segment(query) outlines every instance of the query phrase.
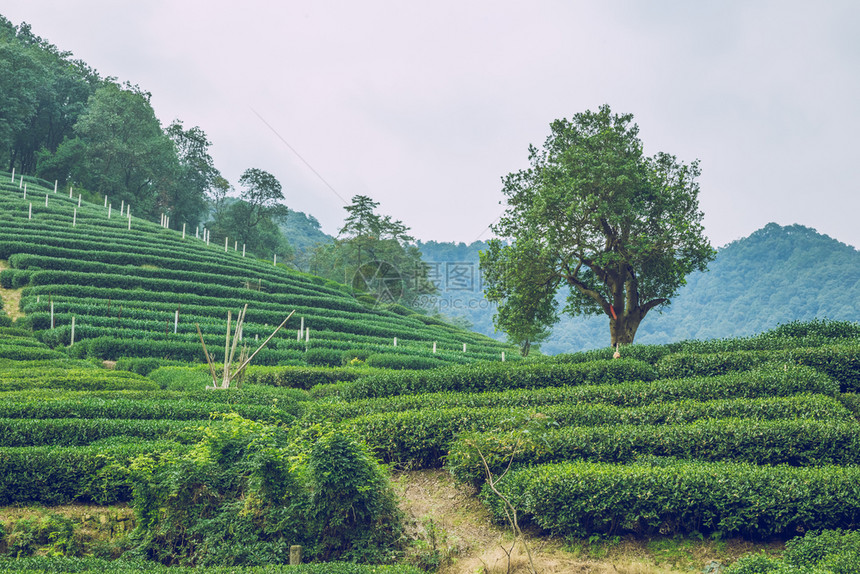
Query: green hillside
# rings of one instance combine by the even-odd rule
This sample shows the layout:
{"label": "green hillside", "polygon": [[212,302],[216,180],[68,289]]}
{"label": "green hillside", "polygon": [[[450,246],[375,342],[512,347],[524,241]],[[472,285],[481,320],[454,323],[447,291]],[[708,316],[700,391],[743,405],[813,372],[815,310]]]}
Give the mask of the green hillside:
{"label": "green hillside", "polygon": [[[684,340],[743,337],[771,329],[782,323],[826,318],[849,321],[860,321],[860,253],[854,248],[801,225],[782,226],[772,223],[748,236],[722,247],[706,273],[692,273],[669,307],[661,313],[651,313],[642,323],[636,337],[636,343],[655,344]],[[462,316],[469,320],[475,331],[497,337],[503,334],[493,332],[492,319],[494,309],[482,296],[479,288],[464,289],[455,281],[448,287],[448,275],[458,270],[477,271],[478,253],[484,243],[462,244],[428,242],[419,244],[424,258],[439,272],[440,293],[433,302],[442,313],[453,317]],[[601,317],[562,317],[552,335],[541,347],[543,352],[552,354],[598,348],[609,344],[608,319]]]}
{"label": "green hillside", "polygon": [[[245,342],[264,340],[293,309],[296,314],[256,360],[254,364],[340,364],[344,356],[373,362],[375,354],[402,357],[399,366],[429,366],[499,358],[509,348],[485,337],[462,330],[393,304],[378,305],[373,297],[356,293],[344,286],[243,255],[242,246],[228,239],[224,243],[207,245],[193,228],[181,233],[132,216],[130,221],[122,206],[79,203],[77,195],[67,189],[54,193],[53,184],[25,177],[12,182],[11,174],[0,172],[0,260],[7,267],[0,276],[0,286],[20,296],[21,326],[29,327],[51,348],[72,344],[72,319],[76,322],[71,356],[117,360],[122,357],[148,357],[186,361],[205,361],[196,330],[198,323],[209,349],[223,348],[227,312],[236,316],[244,304],[249,304],[243,335]],[[297,329],[303,324],[306,330],[300,338]]]}

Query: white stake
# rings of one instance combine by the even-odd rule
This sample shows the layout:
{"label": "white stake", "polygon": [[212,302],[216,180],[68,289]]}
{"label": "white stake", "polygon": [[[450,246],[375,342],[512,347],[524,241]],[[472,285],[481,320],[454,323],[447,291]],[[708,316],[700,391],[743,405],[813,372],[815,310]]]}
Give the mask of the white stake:
{"label": "white stake", "polygon": [[76,207],[81,207],[81,201],[82,197],[81,194],[79,194],[78,199],[78,206]]}
{"label": "white stake", "polygon": [[297,332],[297,341],[301,341],[302,333],[303,335],[303,331],[302,329],[298,329]]}
{"label": "white stake", "polygon": [[502,350],[501,357],[502,362],[505,362],[505,352],[503,351]]}
{"label": "white stake", "polygon": [[26,186],[24,186],[23,191],[23,199],[26,200],[26,195],[27,193]]}
{"label": "white stake", "polygon": [[125,209],[125,205],[124,200],[125,199],[121,200],[121,208],[120,215],[121,217]]}
{"label": "white stake", "polygon": [[45,206],[48,207],[48,196],[49,198],[48,194],[46,194],[45,201]]}
{"label": "white stake", "polygon": [[174,330],[174,334],[177,334],[178,330],[178,324],[179,310],[178,308],[175,312]]}
{"label": "white stake", "polygon": [[433,347],[433,353],[436,354],[437,350],[437,344],[434,340]]}
{"label": "white stake", "polygon": [[51,329],[54,329],[55,324],[54,317],[54,304],[52,300],[50,303],[50,311]]}
{"label": "white stake", "polygon": [[55,180],[54,192],[56,195],[58,188],[58,182],[59,181]]}
{"label": "white stake", "polygon": [[228,250],[228,237],[225,237],[225,242],[224,251],[227,252]]}
{"label": "white stake", "polygon": [[[107,202],[108,198],[109,197],[105,196],[104,201],[104,207],[107,207]],[[71,187],[70,189],[70,198],[71,196]]]}
{"label": "white stake", "polygon": [[300,324],[300,331],[304,331],[305,326],[304,323],[304,319],[305,318],[301,317]]}
{"label": "white stake", "polygon": [[183,223],[182,234],[182,239],[185,239],[186,231],[186,223]]}
{"label": "white stake", "polygon": [[71,328],[71,335],[70,346],[74,346],[75,336],[75,316],[72,317]]}
{"label": "white stake", "polygon": [[111,218],[111,214],[112,204],[109,204],[108,207],[108,218]]}
{"label": "white stake", "polygon": [[32,219],[32,203],[29,203],[29,206],[28,219]]}
{"label": "white stake", "polygon": [[77,208],[74,208],[73,211],[73,227],[77,226],[76,225],[76,216]]}
{"label": "white stake", "polygon": [[243,251],[242,256],[244,259],[246,251],[246,247],[244,243],[243,245]]}
{"label": "white stake", "polygon": [[196,228],[195,238],[198,239],[199,239],[199,224]]}
{"label": "white stake", "polygon": [[23,175],[20,176],[19,184],[19,188],[20,190],[23,186]]}
{"label": "white stake", "polygon": [[234,252],[237,251],[238,246],[238,242],[237,239],[234,243]]}
{"label": "white stake", "polygon": [[305,331],[305,341],[306,343],[309,342],[309,327],[307,327]]}
{"label": "white stake", "polygon": [[128,221],[127,227],[129,231],[131,227],[131,218],[129,217],[127,221]]}
{"label": "white stake", "polygon": [[466,350],[466,343],[463,343],[463,351],[465,354]]}
{"label": "white stake", "polygon": [[69,191],[69,197],[72,198],[73,189],[72,186],[70,186]]}
{"label": "white stake", "polygon": [[393,344],[394,347],[398,346],[397,345],[397,337],[394,337]]}
{"label": "white stake", "polygon": [[277,262],[277,254],[275,253],[273,257],[273,266],[276,266]]}
{"label": "white stake", "polygon": [[14,184],[15,174],[15,169],[13,166],[11,182],[12,183]]}

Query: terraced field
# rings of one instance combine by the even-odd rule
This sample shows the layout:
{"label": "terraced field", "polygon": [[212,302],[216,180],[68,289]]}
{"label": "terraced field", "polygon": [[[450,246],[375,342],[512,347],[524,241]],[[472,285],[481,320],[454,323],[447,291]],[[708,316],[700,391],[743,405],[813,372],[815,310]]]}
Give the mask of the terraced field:
{"label": "terraced field", "polygon": [[[141,469],[198,468],[202,456],[240,431],[258,434],[239,450],[265,441],[268,455],[291,463],[264,468],[282,473],[306,459],[273,439],[287,437],[307,446],[332,433],[361,439],[376,457],[398,469],[446,468],[461,484],[479,488],[479,497],[502,525],[507,509],[494,489],[504,495],[535,534],[574,540],[615,536],[785,540],[809,531],[860,528],[860,325],[838,322],[793,323],[748,339],[682,342],[657,346],[632,345],[616,360],[610,350],[500,362],[506,346],[398,308],[369,308],[344,287],[249,257],[149,223],[108,214],[104,206],[86,204],[29,179],[28,196],[8,181],[0,187],[0,257],[9,264],[0,274],[3,289],[20,294],[22,316],[0,328],[0,505],[138,505],[138,516],[153,517],[140,508]],[[80,538],[66,545],[61,530],[0,519],[0,569],[23,571],[158,571],[153,562],[107,562],[105,547]],[[244,338],[263,339],[294,307],[310,329],[310,340],[299,340],[293,322],[249,370],[242,386],[225,391],[205,390],[211,379],[197,340],[197,323],[210,349],[223,348],[226,313],[246,304],[250,303]],[[164,564],[213,563],[212,550],[188,537],[175,561],[150,555]],[[415,551],[425,543],[394,557],[394,572],[415,572]],[[210,501],[224,495],[212,483],[179,486]],[[313,572],[365,573],[362,566],[339,564],[307,566]],[[109,544],[117,555],[139,543],[118,532]],[[232,573],[251,560],[244,551],[230,556]],[[258,542],[268,549],[273,531],[260,529]],[[276,573],[278,565],[255,571]],[[64,556],[27,558],[34,553]]]}
{"label": "terraced field", "polygon": [[[174,231],[128,215],[133,206],[96,205],[81,201],[73,191],[54,192],[53,185],[29,177],[12,183],[10,175],[0,172],[0,260],[5,263],[0,279],[3,289],[18,290],[20,310],[38,337],[52,347],[72,345],[72,322],[75,318],[73,356],[115,360],[121,357],[153,357],[186,361],[204,361],[196,329],[198,323],[208,346],[215,348],[223,341],[228,310],[236,316],[245,303],[249,305],[243,332],[244,339],[262,340],[292,311],[296,312],[284,331],[259,355],[254,364],[339,364],[344,353],[366,358],[374,353],[401,357],[398,366],[430,366],[498,358],[511,347],[395,305],[377,306],[348,287],[246,256],[241,246],[227,238],[217,246],[201,240],[200,230]],[[376,358],[386,365],[396,360]]]}

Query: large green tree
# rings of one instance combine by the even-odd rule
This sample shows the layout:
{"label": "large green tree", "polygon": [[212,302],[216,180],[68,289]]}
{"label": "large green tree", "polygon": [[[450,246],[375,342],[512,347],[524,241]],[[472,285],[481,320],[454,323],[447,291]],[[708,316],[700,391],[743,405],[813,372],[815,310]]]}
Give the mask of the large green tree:
{"label": "large green tree", "polygon": [[497,241],[481,257],[487,297],[499,303],[500,327],[509,327],[504,316],[514,317],[516,324],[532,322],[532,334],[555,320],[551,302],[562,285],[569,288],[565,311],[571,314],[607,315],[612,346],[632,343],[641,321],[652,310],[667,306],[691,270],[703,270],[716,254],[704,234],[698,202],[700,169],[697,161],[685,165],[666,152],[646,157],[631,114],[613,114],[606,104],[596,112],[589,111],[551,123],[551,131],[542,148],[529,147],[530,168],[509,174],[503,179],[508,208],[493,229],[500,236],[510,240],[509,245]]}
{"label": "large green tree", "polygon": [[150,103],[150,94],[130,85],[122,87],[114,83],[106,83],[89,98],[87,110],[79,118],[74,127],[75,137],[64,141],[50,160],[46,158],[44,162],[61,172],[66,165],[70,183],[110,197],[113,203],[124,201],[133,205],[137,216],[156,217],[161,207],[158,203],[159,195],[163,190],[176,184],[176,175],[181,170],[175,145],[162,129]]}

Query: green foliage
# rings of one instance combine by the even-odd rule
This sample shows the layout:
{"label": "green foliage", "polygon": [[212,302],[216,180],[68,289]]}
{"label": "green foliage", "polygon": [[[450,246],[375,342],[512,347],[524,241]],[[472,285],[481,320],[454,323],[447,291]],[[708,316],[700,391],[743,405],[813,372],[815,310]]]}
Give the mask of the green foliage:
{"label": "green foliage", "polygon": [[305,362],[310,366],[331,367],[340,367],[342,363],[342,352],[336,349],[322,348],[311,348],[306,351],[304,355]]}
{"label": "green foliage", "polygon": [[307,469],[311,494],[310,503],[310,516],[316,529],[322,559],[347,559],[362,562],[380,563],[388,561],[392,556],[386,553],[396,547],[401,531],[399,511],[384,472],[370,453],[349,435],[336,431],[320,437],[313,445],[308,456]]}
{"label": "green foliage", "polygon": [[376,213],[379,203],[366,196],[359,195],[352,197],[352,203],[344,208],[348,215],[335,241],[318,247],[310,261],[311,272],[332,280],[346,284],[367,295],[367,305],[373,307],[395,303],[412,306],[418,294],[432,293],[436,291],[427,279],[427,270],[421,259],[421,253],[413,243],[414,239],[408,233],[409,229],[400,221]]}
{"label": "green foliage", "polygon": [[[252,366],[247,369],[246,383],[253,384],[269,385],[279,387],[289,387],[299,389],[309,389],[319,384],[324,384],[355,380],[365,372],[348,367],[330,368],[308,367],[286,367]],[[338,366],[341,360],[340,355],[338,359]]]}
{"label": "green foliage", "polygon": [[145,453],[156,459],[164,452],[188,449],[182,445],[168,441],[147,442],[123,438],[118,442],[75,447],[0,447],[0,505],[24,504],[36,502],[47,505],[65,504],[76,500],[104,504],[129,501],[132,497],[127,472],[128,460]]}
{"label": "green foliage", "polygon": [[[810,530],[857,524],[860,519],[860,471],[857,466],[824,466],[805,468],[721,462],[656,461],[652,464],[641,463],[626,465],[580,462],[540,465],[512,471],[500,482],[500,488],[526,517],[541,527],[563,535],[586,536],[593,533],[713,533],[723,536],[741,535],[755,537],[766,537]],[[483,497],[500,521],[504,518],[495,496],[484,492]]]}
{"label": "green foliage", "polygon": [[511,363],[483,363],[423,371],[407,371],[370,375],[359,379],[347,389],[346,396],[350,400],[394,395],[448,391],[480,392],[516,388],[538,388],[550,386],[593,384],[639,380],[655,380],[657,371],[648,364],[634,360],[622,359],[577,364]]}
{"label": "green foliage", "polygon": [[382,369],[407,370],[415,370],[432,369],[444,366],[443,362],[432,357],[415,355],[402,355],[382,353],[377,353],[366,356],[366,364],[371,367]]}
{"label": "green foliage", "polygon": [[474,449],[476,444],[487,458],[492,472],[501,474],[512,457],[515,464],[536,464],[583,460],[594,462],[627,463],[649,456],[708,461],[735,461],[766,465],[788,464],[794,466],[821,465],[825,464],[856,465],[860,462],[860,428],[855,421],[841,422],[797,420],[706,419],[687,424],[643,425],[620,424],[591,427],[564,427],[531,436],[526,440],[493,433],[461,435],[448,454],[448,465],[455,477],[464,482],[478,483],[485,473]]}
{"label": "green foliage", "polygon": [[307,563],[293,566],[277,564],[244,567],[230,566],[218,566],[205,568],[195,567],[164,566],[147,561],[126,559],[110,560],[92,557],[76,558],[39,556],[19,559],[9,559],[0,557],[0,571],[32,574],[46,572],[56,573],[101,574],[108,572],[119,574],[135,574],[139,573],[162,574],[421,574],[422,571],[412,566],[400,565],[366,565],[349,562],[329,562]]}
{"label": "green foliage", "polygon": [[379,562],[394,549],[399,521],[390,490],[378,465],[354,440],[340,433],[318,436],[310,447],[302,440],[293,443],[282,429],[227,415],[225,425],[209,426],[204,439],[188,454],[160,461],[140,456],[132,466],[135,511],[138,518],[139,553],[166,564],[211,566],[276,564],[288,562],[290,544],[301,544],[309,558],[346,558]]}
{"label": "green foliage", "polygon": [[860,564],[857,559],[860,554],[860,531],[829,530],[808,532],[804,536],[791,539],[786,544],[786,551],[782,559],[771,558],[761,553],[747,554],[726,569],[726,574],[794,573],[792,574],[856,574],[860,572]]}
{"label": "green foliage", "polygon": [[677,353],[664,356],[657,362],[657,367],[662,377],[678,377],[711,376],[733,371],[743,371],[765,362],[781,363],[785,365],[796,364],[807,365],[826,374],[838,382],[843,392],[855,392],[860,390],[860,344],[853,342],[833,345],[793,348],[775,351],[767,350],[734,351],[715,353]]}
{"label": "green foliage", "polygon": [[493,230],[501,237],[513,238],[512,244],[491,243],[490,249],[482,254],[481,268],[485,272],[488,298],[499,301],[500,326],[516,334],[516,340],[539,332],[554,320],[554,297],[560,285],[569,287],[566,311],[572,314],[604,315],[609,318],[611,345],[632,343],[640,323],[650,310],[668,305],[692,270],[703,271],[716,254],[704,235],[698,203],[698,161],[686,166],[662,151],[653,157],[644,156],[632,115],[613,115],[607,104],[595,112],[577,113],[572,120],[555,120],[542,148],[529,147],[530,168],[505,176],[503,191],[509,207]]}

